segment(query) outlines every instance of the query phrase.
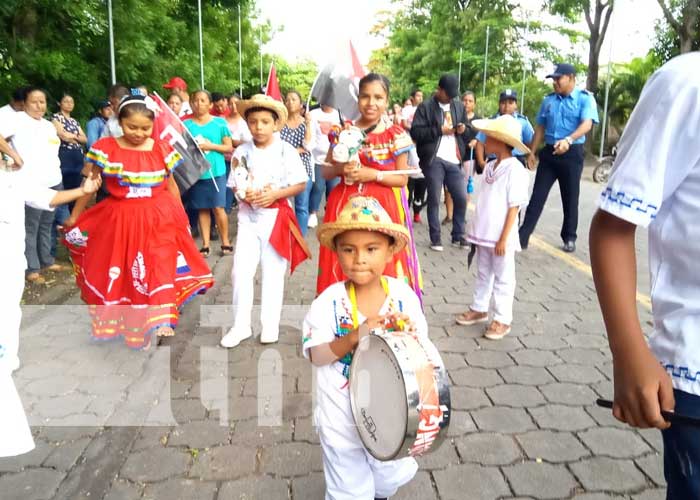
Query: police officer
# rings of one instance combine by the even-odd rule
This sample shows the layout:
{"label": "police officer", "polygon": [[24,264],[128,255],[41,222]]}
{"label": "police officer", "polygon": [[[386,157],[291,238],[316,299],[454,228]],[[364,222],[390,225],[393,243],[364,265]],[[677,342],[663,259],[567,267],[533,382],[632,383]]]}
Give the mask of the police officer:
{"label": "police officer", "polygon": [[[534,135],[534,130],[527,117],[517,112],[517,91],[510,89],[506,89],[499,94],[499,112],[491,117],[492,119],[502,115],[509,114],[516,118],[521,126],[521,141],[529,147]],[[483,170],[487,159],[484,158],[484,145],[486,138],[485,133],[479,132],[476,137],[478,143],[475,151],[477,163],[481,172]],[[525,166],[527,166],[527,156],[525,152],[514,148],[513,155]]]}
{"label": "police officer", "polygon": [[528,168],[534,168],[535,162],[534,153],[544,140],[545,145],[539,153],[539,164],[530,201],[519,233],[522,249],[527,248],[530,236],[535,228],[553,183],[558,180],[561,194],[563,210],[563,222],[560,234],[564,244],[562,249],[567,252],[574,252],[577,234],[579,190],[584,158],[583,146],[586,134],[591,130],[593,123],[598,123],[597,106],[593,95],[586,90],[576,88],[575,69],[571,64],[559,63],[547,78],[552,78],[554,92],[545,97],[537,116],[537,125],[531,147],[532,152],[528,158]]}

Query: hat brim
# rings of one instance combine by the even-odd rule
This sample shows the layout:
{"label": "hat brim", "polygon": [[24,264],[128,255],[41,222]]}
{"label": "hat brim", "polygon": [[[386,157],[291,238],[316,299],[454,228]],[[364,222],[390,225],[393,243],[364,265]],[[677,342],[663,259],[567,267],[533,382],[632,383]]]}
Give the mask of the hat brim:
{"label": "hat brim", "polygon": [[512,147],[529,154],[531,151],[522,141],[506,133],[501,130],[497,130],[492,127],[494,120],[484,119],[486,120],[474,120],[471,125],[478,130],[484,132],[485,135],[490,136]]}
{"label": "hat brim", "polygon": [[557,78],[565,75],[562,73],[553,73],[548,75],[544,78]]}
{"label": "hat brim", "polygon": [[267,99],[260,99],[258,95],[248,100],[241,100],[236,103],[236,107],[240,115],[244,116],[247,111],[252,108],[263,108],[275,113],[278,117],[274,131],[278,132],[283,128],[287,121],[288,115],[286,106],[282,103],[271,98]]}
{"label": "hat brim", "polygon": [[325,223],[318,227],[316,234],[320,244],[334,251],[336,250],[334,241],[337,236],[347,231],[356,230],[379,232],[392,237],[394,241],[393,247],[393,252],[397,253],[404,249],[407,245],[409,240],[408,230],[403,226],[398,224],[379,224],[368,227],[360,222],[348,223],[340,223],[335,222],[331,223]]}

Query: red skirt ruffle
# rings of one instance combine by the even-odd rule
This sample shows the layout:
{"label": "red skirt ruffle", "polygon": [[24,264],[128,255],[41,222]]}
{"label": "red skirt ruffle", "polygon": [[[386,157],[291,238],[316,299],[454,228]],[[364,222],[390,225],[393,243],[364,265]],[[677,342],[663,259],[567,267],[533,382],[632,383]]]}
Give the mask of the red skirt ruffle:
{"label": "red skirt ruffle", "polygon": [[134,348],[140,348],[147,344],[151,333],[161,326],[176,327],[178,320],[178,309],[196,294],[204,293],[215,283],[208,265],[197,249],[188,229],[188,220],[180,202],[165,190],[158,190],[152,198],[132,199],[108,198],[84,212],[73,227],[67,229],[65,244],[69,249],[82,299],[91,306],[94,338],[105,340],[123,337],[127,345]]}

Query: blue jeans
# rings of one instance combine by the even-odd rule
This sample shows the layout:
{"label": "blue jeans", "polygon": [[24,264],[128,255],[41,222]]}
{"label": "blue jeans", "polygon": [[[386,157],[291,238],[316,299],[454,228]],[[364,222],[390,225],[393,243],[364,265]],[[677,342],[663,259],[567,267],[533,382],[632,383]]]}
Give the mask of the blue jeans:
{"label": "blue jeans", "polygon": [[51,254],[51,235],[52,227],[55,215],[53,211],[43,210],[25,206],[25,254],[27,261],[27,273],[36,272],[43,268],[50,266],[54,263],[54,258]]}
{"label": "blue jeans", "polygon": [[306,236],[308,229],[309,207],[309,200],[314,183],[309,179],[304,191],[303,191],[294,198],[295,211],[296,217],[300,227],[303,236]]}
{"label": "blue jeans", "polygon": [[[695,428],[674,423],[669,429],[662,431],[664,446],[664,473],[667,484],[667,500],[677,500],[696,499],[700,498],[700,431]],[[675,404],[675,411],[680,414],[700,418],[700,396],[677,390],[674,390]]]}
{"label": "blue jeans", "polygon": [[463,171],[460,165],[447,162],[439,158],[435,158],[431,164],[423,172],[426,179],[428,195],[427,200],[427,211],[431,244],[441,244],[441,227],[439,214],[441,194],[444,185],[453,199],[454,207],[451,237],[453,242],[461,240],[464,236],[465,230],[464,226],[466,213],[466,185]]}
{"label": "blue jeans", "polygon": [[315,164],[314,168],[315,178],[311,191],[309,201],[309,213],[315,213],[320,209],[321,200],[325,193],[326,201],[330,192],[330,191],[340,183],[340,179],[339,177],[329,180],[324,179],[321,172],[322,168],[321,164]]}

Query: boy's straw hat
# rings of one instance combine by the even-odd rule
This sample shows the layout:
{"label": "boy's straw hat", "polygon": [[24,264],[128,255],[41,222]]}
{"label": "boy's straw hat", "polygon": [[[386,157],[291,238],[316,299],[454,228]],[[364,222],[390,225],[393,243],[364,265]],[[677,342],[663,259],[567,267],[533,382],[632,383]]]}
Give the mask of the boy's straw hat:
{"label": "boy's straw hat", "polygon": [[472,122],[473,127],[496,139],[517,149],[526,153],[530,153],[530,149],[521,141],[522,131],[522,126],[513,116],[508,114],[499,116],[494,119],[479,119]]}
{"label": "boy's straw hat", "polygon": [[249,99],[240,101],[235,104],[240,115],[245,116],[246,111],[252,108],[263,108],[276,113],[279,119],[276,123],[275,131],[279,131],[283,128],[287,121],[288,115],[286,106],[282,103],[269,96],[261,94],[256,94]]}
{"label": "boy's straw hat", "polygon": [[369,197],[355,196],[350,198],[334,222],[322,224],[317,230],[317,236],[321,244],[335,251],[334,239],[341,233],[352,230],[376,231],[388,235],[394,239],[394,252],[399,252],[408,244],[409,238],[408,230],[402,225],[393,222],[387,212],[375,198]]}

